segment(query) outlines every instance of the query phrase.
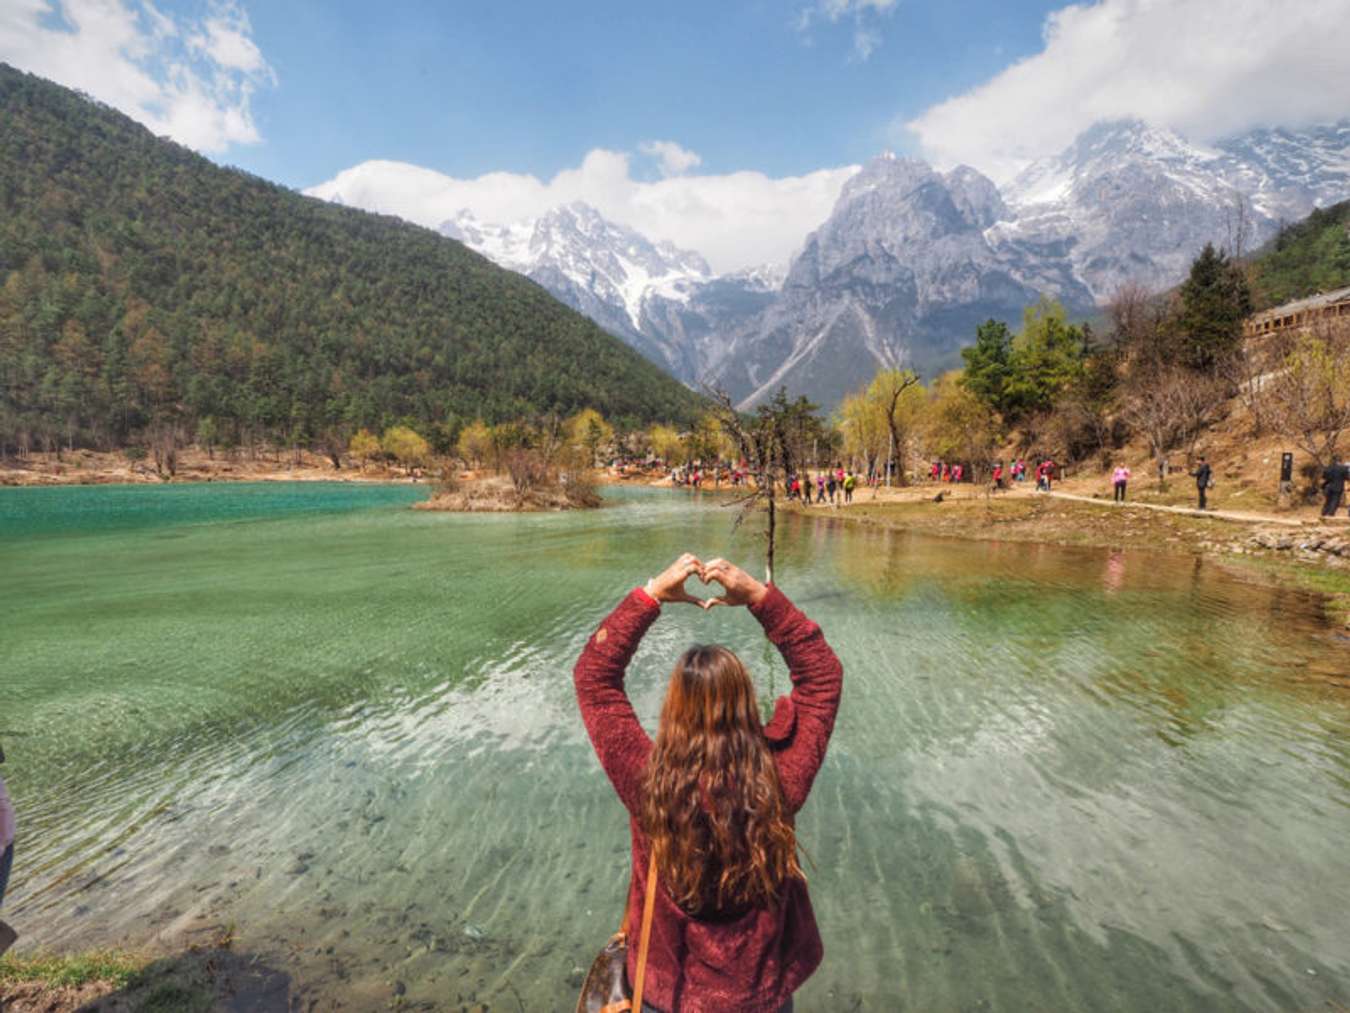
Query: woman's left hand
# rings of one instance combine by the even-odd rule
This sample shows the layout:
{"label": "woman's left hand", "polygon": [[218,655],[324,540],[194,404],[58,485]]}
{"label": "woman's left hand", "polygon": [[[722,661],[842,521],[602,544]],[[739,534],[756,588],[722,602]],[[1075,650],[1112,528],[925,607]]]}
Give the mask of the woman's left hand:
{"label": "woman's left hand", "polygon": [[702,576],[703,565],[694,555],[687,553],[680,557],[659,575],[648,580],[644,589],[647,594],[659,603],[672,602],[684,602],[704,607],[704,600],[689,594],[684,587],[685,581],[692,576]]}

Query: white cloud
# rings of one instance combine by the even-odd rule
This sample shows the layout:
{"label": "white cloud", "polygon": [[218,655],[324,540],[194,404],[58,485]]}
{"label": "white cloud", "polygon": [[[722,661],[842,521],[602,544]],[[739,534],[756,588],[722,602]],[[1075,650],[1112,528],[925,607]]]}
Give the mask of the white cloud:
{"label": "white cloud", "polygon": [[795,26],[807,44],[812,44],[811,30],[817,22],[823,21],[833,25],[847,18],[853,22],[853,39],[852,58],[866,62],[881,44],[882,36],[876,25],[877,16],[891,14],[898,0],[817,0],[813,4],[801,9],[795,21]]}
{"label": "white cloud", "polygon": [[404,162],[367,161],[339,173],[335,178],[305,190],[307,194],[397,216],[433,228],[465,208],[484,221],[502,223],[533,217],[561,204],[584,200],[609,218],[655,239],[665,239],[702,253],[716,271],[724,272],[767,263],[782,264],[799,248],[808,232],[826,220],[845,181],[858,170],[856,166],[820,170],[800,176],[776,178],[749,171],[718,175],[680,175],[654,181],[634,180],[628,153],[597,149],[587,153],[579,167],[565,169],[548,181],[526,174],[496,172],[462,180]]}
{"label": "white cloud", "polygon": [[206,55],[220,67],[240,71],[247,74],[271,73],[259,49],[249,36],[249,27],[246,17],[240,8],[222,10],[221,15],[209,18],[205,21],[202,32],[194,37],[188,45]]}
{"label": "white cloud", "polygon": [[860,60],[866,62],[881,43],[880,33],[861,27],[855,28],[854,39],[854,55]]}
{"label": "white cloud", "polygon": [[640,151],[656,160],[663,177],[677,176],[682,175],[701,164],[702,160],[698,154],[681,146],[677,142],[656,140],[642,143],[639,147]]}
{"label": "white cloud", "polygon": [[205,18],[172,17],[145,0],[0,0],[0,60],[86,93],[126,113],[155,131],[201,151],[219,153],[233,144],[257,143],[261,139],[251,114],[251,97],[258,87],[275,83],[275,76],[253,40],[247,15],[234,0],[216,0]]}
{"label": "white cloud", "polygon": [[963,162],[1005,179],[1031,159],[1057,152],[1093,122],[1135,117],[1205,142],[1263,125],[1296,126],[1340,118],[1350,112],[1350,64],[1345,43],[1350,34],[1350,0],[1300,0],[1280,3],[1260,0],[1103,0],[1097,3],[1069,6],[1050,14],[1044,27],[1044,50],[1013,65],[979,87],[934,106],[904,126],[916,133],[927,156],[942,166]]}
{"label": "white cloud", "polygon": [[821,0],[818,7],[821,13],[831,21],[837,21],[849,14],[857,15],[864,15],[868,12],[888,12],[895,6],[896,0]]}

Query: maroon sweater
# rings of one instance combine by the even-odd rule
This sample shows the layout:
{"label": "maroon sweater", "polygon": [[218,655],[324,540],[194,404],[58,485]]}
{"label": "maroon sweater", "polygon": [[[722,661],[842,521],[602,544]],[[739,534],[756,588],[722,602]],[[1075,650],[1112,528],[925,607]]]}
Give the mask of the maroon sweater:
{"label": "maroon sweater", "polygon": [[[644,1000],[659,1009],[684,1013],[775,1012],[821,963],[823,949],[805,882],[789,880],[779,904],[720,919],[698,918],[685,913],[661,887],[656,892]],[[601,764],[631,816],[632,872],[625,923],[635,942],[644,899],[649,841],[638,825],[643,771],[654,744],[639,722],[623,686],[625,670],[646,631],[659,615],[660,605],[637,588],[620,603],[589,640],[573,671],[582,717]],[[771,586],[765,600],[750,609],[787,662],[793,685],[791,696],[778,699],[772,721],[765,727],[789,811],[794,815],[805,802],[830,738],[841,694],[843,668],[816,624],[805,617],[780,590]],[[635,974],[637,946],[628,949],[630,982]]]}

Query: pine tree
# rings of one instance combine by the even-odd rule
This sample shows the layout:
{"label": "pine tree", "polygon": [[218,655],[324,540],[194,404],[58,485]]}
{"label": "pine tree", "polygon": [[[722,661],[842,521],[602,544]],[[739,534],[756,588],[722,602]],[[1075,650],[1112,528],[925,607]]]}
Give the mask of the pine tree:
{"label": "pine tree", "polygon": [[1181,289],[1181,312],[1179,322],[1182,335],[1182,351],[1186,365],[1195,370],[1213,373],[1230,358],[1241,340],[1242,321],[1252,310],[1251,293],[1241,268],[1210,243],[1206,245],[1192,265],[1189,277]]}
{"label": "pine tree", "polygon": [[1011,332],[1005,323],[990,318],[977,329],[976,343],[960,350],[965,363],[961,383],[974,395],[988,407],[1006,417],[1008,413],[1006,389],[1010,377],[1013,340]]}

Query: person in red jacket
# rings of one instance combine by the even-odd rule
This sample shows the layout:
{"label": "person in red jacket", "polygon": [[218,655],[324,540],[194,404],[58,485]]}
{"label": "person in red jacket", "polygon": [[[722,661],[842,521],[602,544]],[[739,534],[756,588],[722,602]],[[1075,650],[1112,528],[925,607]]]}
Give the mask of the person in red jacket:
{"label": "person in red jacket", "polygon": [[[601,764],[629,814],[632,856],[626,927],[633,940],[642,911],[649,857],[655,849],[658,882],[645,977],[644,1009],[672,1013],[769,1013],[792,1009],[792,994],[821,963],[823,947],[796,850],[794,823],[822,763],[840,701],[843,670],[817,625],[800,612],[776,586],[763,584],[723,559],[704,563],[686,554],[641,589],[632,590],[591,636],[573,671],[583,721]],[[793,685],[791,696],[778,698],[771,722],[761,725],[752,681],[736,655],[721,646],[694,646],[681,655],[672,671],[654,743],[639,723],[624,687],[625,668],[665,602],[747,607],[785,658]],[[683,588],[690,576],[722,585],[723,593],[703,602]],[[634,980],[637,946],[628,947],[628,975]]]}

